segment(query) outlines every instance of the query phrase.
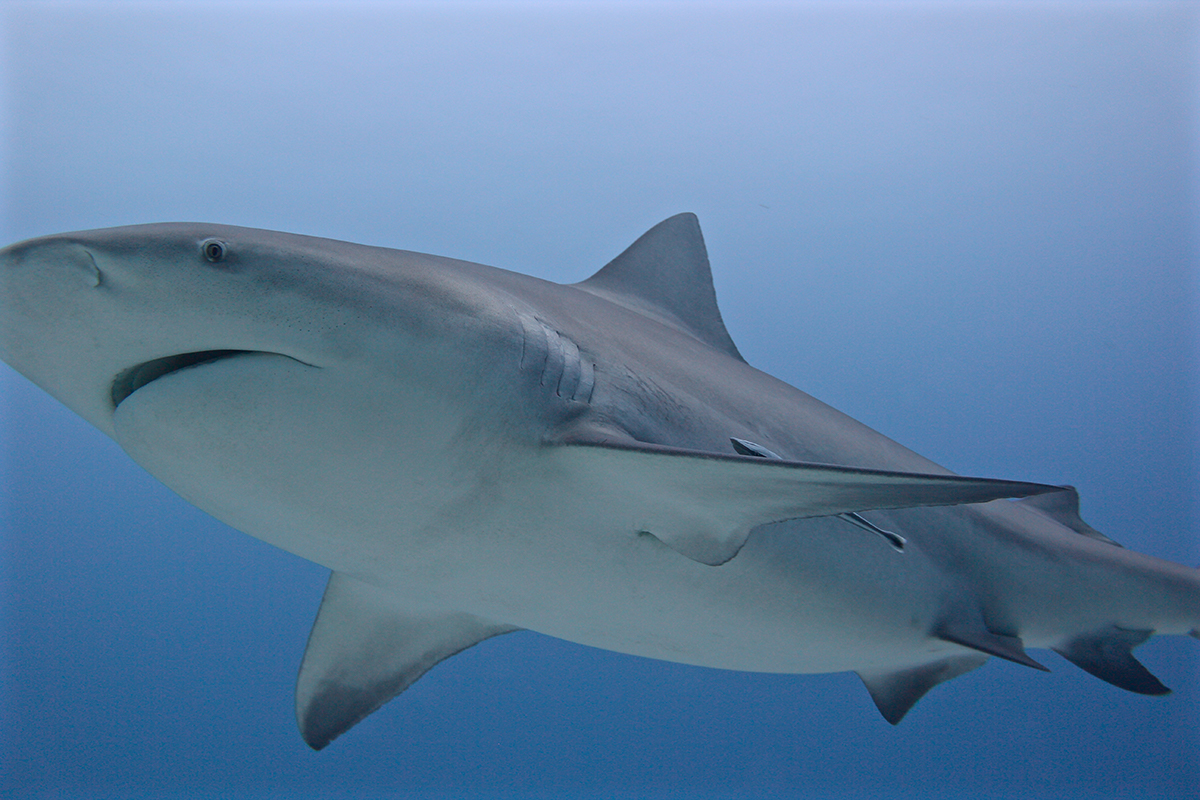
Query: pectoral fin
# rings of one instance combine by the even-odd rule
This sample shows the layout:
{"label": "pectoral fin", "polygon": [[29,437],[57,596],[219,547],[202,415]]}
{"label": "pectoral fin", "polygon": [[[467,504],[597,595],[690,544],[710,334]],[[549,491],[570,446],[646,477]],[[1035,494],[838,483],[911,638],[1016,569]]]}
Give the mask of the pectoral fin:
{"label": "pectoral fin", "polygon": [[964,655],[945,658],[926,664],[906,669],[883,672],[861,671],[859,675],[881,714],[889,723],[896,725],[919,700],[931,689],[941,683],[950,680],[974,669],[986,662],[987,656]]}
{"label": "pectoral fin", "polygon": [[335,572],[330,577],[304,656],[296,688],[296,715],[302,737],[313,748],[319,750],[406,688],[438,662],[493,636],[517,629],[461,613],[405,613],[387,592]]}
{"label": "pectoral fin", "polygon": [[798,518],[836,515],[865,510],[979,503],[1007,497],[1021,497],[1059,489],[1041,484],[954,476],[893,472],[778,460],[770,458],[694,451],[637,443],[570,443],[556,449],[565,469],[573,470],[582,488],[595,487],[637,532],[650,533],[681,554],[706,565],[720,565],[737,554],[754,526]]}

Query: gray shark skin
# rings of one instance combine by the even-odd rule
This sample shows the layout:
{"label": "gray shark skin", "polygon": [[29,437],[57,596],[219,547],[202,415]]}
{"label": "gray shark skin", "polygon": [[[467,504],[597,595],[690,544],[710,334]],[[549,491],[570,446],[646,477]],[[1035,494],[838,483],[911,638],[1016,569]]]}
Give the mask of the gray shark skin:
{"label": "gray shark skin", "polygon": [[1196,634],[1200,626],[1200,572],[1121,548],[1082,521],[1073,488],[957,476],[744,362],[721,322],[698,222],[685,213],[657,225],[590,279],[568,286],[452,259],[273,232],[206,224],[156,224],[47,236],[0,250],[0,358],[96,426],[181,496],[227,524],[333,570],[299,671],[295,711],[304,741],[318,750],[407,687],[438,662],[493,635],[523,628],[614,651],[718,668],[785,673],[857,671],[885,719],[895,724],[931,688],[996,656],[1044,670],[1024,648],[1050,648],[1104,681],[1147,695],[1168,691],[1130,653],[1152,634]]}

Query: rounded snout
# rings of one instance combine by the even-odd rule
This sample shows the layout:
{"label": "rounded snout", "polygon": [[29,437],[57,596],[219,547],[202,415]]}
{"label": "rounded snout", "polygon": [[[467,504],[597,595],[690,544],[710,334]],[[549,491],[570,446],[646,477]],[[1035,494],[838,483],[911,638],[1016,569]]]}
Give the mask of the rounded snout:
{"label": "rounded snout", "polygon": [[60,280],[64,277],[77,279],[78,285],[95,288],[101,284],[102,274],[92,250],[76,239],[69,236],[46,236],[22,241],[0,249],[0,286],[4,287],[6,297],[13,288],[12,279],[37,279],[37,275],[23,274],[18,277],[15,273],[26,273],[36,271],[45,271],[55,273],[43,277],[53,280]]}
{"label": "rounded snout", "polygon": [[103,403],[106,378],[101,349],[97,348],[93,312],[105,278],[92,249],[70,235],[43,237],[20,242],[0,250],[0,359],[105,431],[106,415]]}
{"label": "rounded snout", "polygon": [[[119,401],[152,376],[227,353],[246,351],[286,352],[307,364],[296,330],[306,321],[296,295],[280,288],[290,262],[275,256],[262,258],[257,238],[252,246],[239,240],[240,250],[227,243],[238,237],[236,228],[180,222],[72,232],[26,240],[0,249],[0,359],[106,433],[113,435],[112,415]],[[252,280],[243,269],[251,253],[262,266]]]}

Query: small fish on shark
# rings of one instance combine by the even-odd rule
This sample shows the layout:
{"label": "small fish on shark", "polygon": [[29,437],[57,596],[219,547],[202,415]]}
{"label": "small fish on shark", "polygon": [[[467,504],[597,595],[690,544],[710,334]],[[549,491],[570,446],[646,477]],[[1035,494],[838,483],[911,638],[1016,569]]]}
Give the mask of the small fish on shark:
{"label": "small fish on shark", "polygon": [[1200,635],[1200,571],[1125,549],[1084,522],[1072,487],[958,476],[744,361],[718,311],[706,250],[695,215],[681,213],[658,224],[590,278],[569,286],[455,259],[276,232],[198,223],[151,224],[51,235],[0,250],[0,358],[117,442],[134,460],[185,499],[226,524],[332,570],[299,671],[295,711],[303,740],[318,750],[404,690],[437,663],[487,638],[522,628],[590,646],[688,664],[773,673],[857,672],[885,720],[896,724],[927,691],[996,657],[1043,670],[1027,649],[1050,649],[1103,681],[1153,696],[1169,691],[1131,653],[1153,634]]}

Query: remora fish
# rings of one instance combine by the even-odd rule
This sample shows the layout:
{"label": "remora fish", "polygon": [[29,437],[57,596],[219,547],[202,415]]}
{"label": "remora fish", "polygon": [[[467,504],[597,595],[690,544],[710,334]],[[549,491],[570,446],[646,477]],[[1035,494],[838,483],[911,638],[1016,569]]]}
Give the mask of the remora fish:
{"label": "remora fish", "polygon": [[1130,653],[1153,633],[1197,635],[1200,624],[1200,572],[1120,548],[1081,520],[1074,489],[957,476],[744,362],[721,321],[697,219],[688,213],[663,221],[587,281],[567,286],[452,259],[280,233],[208,224],[156,224],[48,236],[0,250],[0,357],[118,442],[135,460],[190,502],[234,527],[333,570],[301,667],[295,698],[304,741],[319,749],[411,684],[434,664],[490,636],[525,628],[592,646],[691,664],[788,674],[856,670],[885,718],[895,724],[926,691],[997,656],[1042,669],[1024,647],[1051,648],[1089,672],[1124,689],[1152,695],[1168,691]]}

